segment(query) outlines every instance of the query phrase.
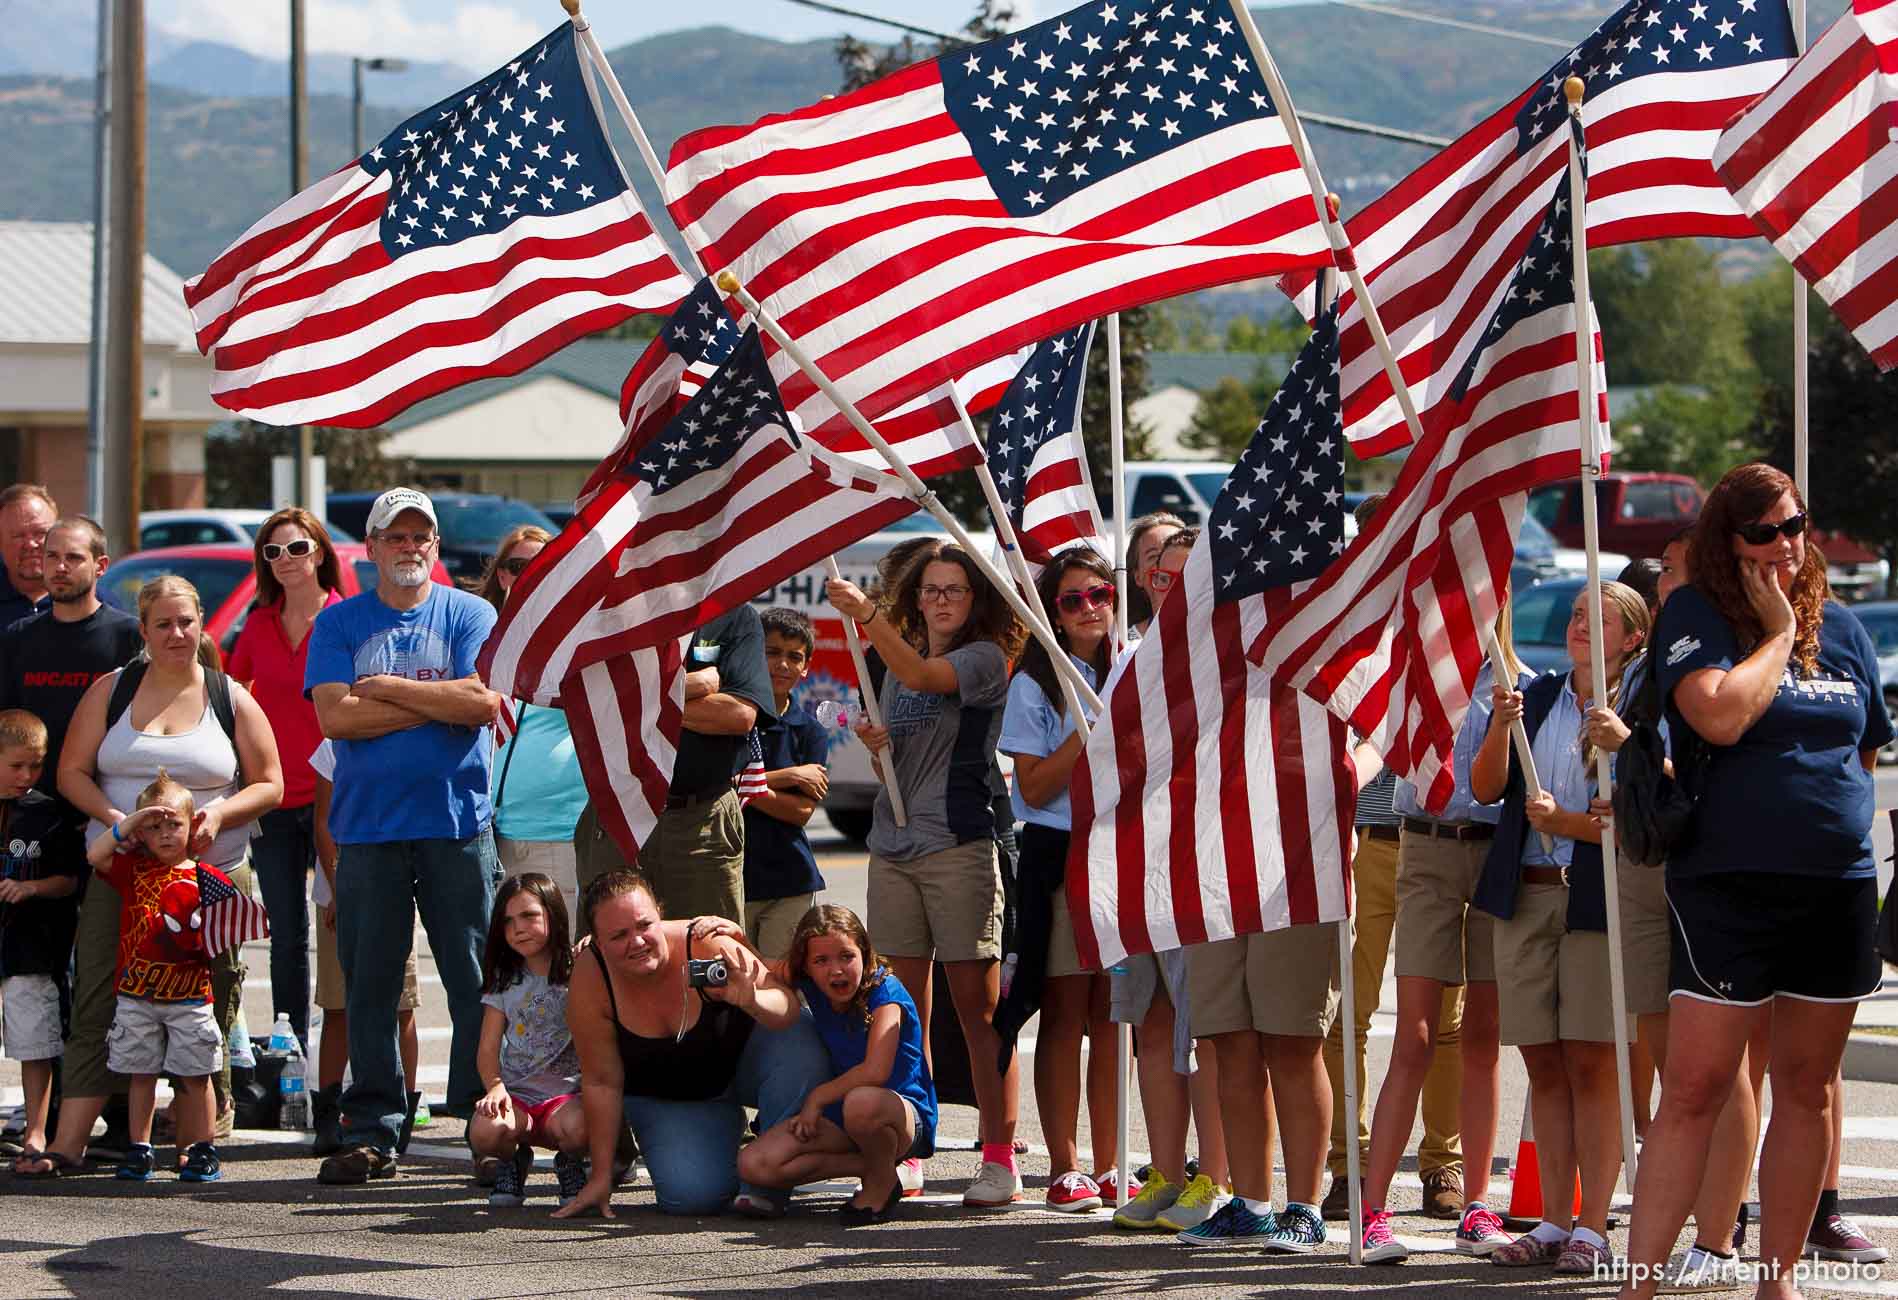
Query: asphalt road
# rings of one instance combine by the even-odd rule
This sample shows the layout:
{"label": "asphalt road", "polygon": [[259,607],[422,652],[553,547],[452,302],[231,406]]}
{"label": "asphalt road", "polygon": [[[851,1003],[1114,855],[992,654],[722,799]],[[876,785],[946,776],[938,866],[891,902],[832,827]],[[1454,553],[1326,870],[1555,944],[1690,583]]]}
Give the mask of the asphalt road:
{"label": "asphalt road", "polygon": [[[1337,1227],[1326,1253],[1306,1258],[1269,1257],[1252,1250],[1195,1249],[1110,1228],[1106,1212],[1077,1217],[1049,1212],[1038,1204],[1049,1170],[1027,1078],[1021,1112],[1030,1198],[1008,1211],[961,1210],[960,1191],[977,1171],[972,1110],[944,1108],[943,1151],[928,1164],[928,1192],[886,1227],[845,1233],[829,1215],[852,1189],[837,1184],[802,1194],[791,1218],[775,1223],[661,1217],[643,1184],[621,1192],[615,1222],[554,1223],[552,1170],[542,1159],[523,1209],[492,1212],[470,1179],[456,1121],[441,1119],[420,1133],[396,1180],[358,1189],[324,1188],[314,1181],[315,1163],[285,1133],[241,1132],[226,1148],[225,1181],[199,1190],[162,1179],[139,1187],[96,1173],[33,1186],[0,1174],[0,1296],[200,1297],[237,1294],[474,1297],[601,1293],[712,1297],[749,1292],[818,1297],[843,1292],[959,1297],[1007,1290],[1077,1298],[1109,1293],[1253,1295],[1264,1289],[1316,1295],[1371,1293],[1432,1297],[1611,1294],[1610,1287],[1521,1276],[1452,1254],[1450,1225],[1419,1218],[1414,1161],[1407,1159],[1395,1192],[1399,1234],[1414,1249],[1410,1262],[1398,1268],[1351,1269]],[[1854,1082],[1847,1089],[1844,1207],[1879,1243],[1898,1250],[1898,1086]],[[423,956],[423,1085],[438,1097],[446,1074],[448,1023],[432,961]],[[861,909],[865,887],[863,856],[819,822],[813,829],[832,900]],[[1496,1202],[1510,1199],[1503,1167],[1513,1152],[1525,1091],[1519,1059],[1505,1052]],[[1807,1295],[1898,1295],[1898,1264],[1872,1274],[1807,1281]],[[270,1022],[264,946],[251,945],[248,1018],[261,1037]],[[1389,1055],[1390,986],[1372,1026],[1370,1076],[1378,1080]],[[19,1101],[17,1067],[0,1061],[0,1104]],[[1879,780],[1881,808],[1898,804],[1898,770],[1888,769]],[[1136,1105],[1132,1148],[1146,1150]],[[1880,856],[1891,853],[1889,829],[1880,823]]]}

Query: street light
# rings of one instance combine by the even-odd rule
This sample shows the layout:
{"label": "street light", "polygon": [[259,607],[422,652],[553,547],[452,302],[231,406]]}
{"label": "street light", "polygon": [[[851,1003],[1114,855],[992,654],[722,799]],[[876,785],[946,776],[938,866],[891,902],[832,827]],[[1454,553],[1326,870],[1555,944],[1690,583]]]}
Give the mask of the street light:
{"label": "street light", "polygon": [[405,59],[387,57],[365,58],[352,57],[352,157],[360,157],[363,151],[364,70],[398,73],[406,71],[409,66]]}

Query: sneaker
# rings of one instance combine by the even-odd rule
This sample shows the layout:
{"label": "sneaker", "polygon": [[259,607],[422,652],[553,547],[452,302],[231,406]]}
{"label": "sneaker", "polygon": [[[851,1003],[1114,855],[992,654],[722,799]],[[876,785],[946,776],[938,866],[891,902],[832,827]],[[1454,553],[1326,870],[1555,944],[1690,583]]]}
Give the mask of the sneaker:
{"label": "sneaker", "polygon": [[[1111,1208],[1119,1204],[1118,1185],[1118,1167],[1112,1167],[1106,1171],[1095,1175],[1094,1180],[1100,1190],[1104,1203]],[[1134,1171],[1130,1170],[1126,1198],[1129,1203],[1139,1196],[1143,1188],[1144,1182]]]}
{"label": "sneaker", "polygon": [[565,1206],[580,1195],[589,1180],[589,1167],[586,1157],[578,1153],[562,1152],[556,1154],[554,1164],[558,1184],[560,1205]]}
{"label": "sneaker", "polygon": [[925,1179],[922,1161],[916,1157],[900,1161],[897,1167],[898,1182],[904,1198],[921,1196],[925,1186]]}
{"label": "sneaker", "polygon": [[1092,1212],[1103,1205],[1102,1190],[1095,1180],[1077,1171],[1070,1171],[1061,1175],[1050,1184],[1046,1194],[1046,1207],[1052,1210],[1074,1213]]}
{"label": "sneaker", "polygon": [[329,1185],[361,1185],[372,1179],[392,1178],[397,1171],[397,1159],[392,1151],[383,1151],[371,1145],[358,1145],[349,1147],[325,1159],[319,1169],[319,1182]]}
{"label": "sneaker", "polygon": [[488,1202],[490,1208],[516,1208],[524,1205],[526,1197],[526,1179],[534,1161],[531,1148],[523,1144],[518,1146],[512,1158],[501,1160]]}
{"label": "sneaker", "polygon": [[1161,1215],[1174,1206],[1182,1194],[1183,1186],[1168,1180],[1156,1170],[1151,1170],[1142,1185],[1140,1193],[1115,1213],[1113,1220],[1114,1226],[1136,1230],[1147,1230],[1161,1226]]}
{"label": "sneaker", "polygon": [[1676,1294],[1701,1293],[1736,1289],[1741,1283],[1738,1258],[1731,1256],[1723,1258],[1696,1244],[1682,1255],[1670,1259],[1658,1287],[1659,1293]]}
{"label": "sneaker", "polygon": [[1176,1240],[1189,1245],[1210,1246],[1263,1243],[1273,1231],[1275,1216],[1269,1213],[1261,1217],[1251,1211],[1243,1200],[1235,1196],[1201,1223],[1176,1234]]}
{"label": "sneaker", "polygon": [[1492,1264],[1510,1268],[1552,1266],[1563,1254],[1568,1241],[1545,1242],[1535,1237],[1532,1232],[1527,1232],[1511,1241],[1492,1250],[1487,1257]]}
{"label": "sneaker", "polygon": [[1275,1215],[1273,1228],[1265,1237],[1264,1244],[1268,1251],[1281,1253],[1310,1254],[1323,1247],[1326,1242],[1326,1232],[1321,1217],[1312,1207],[1292,1203],[1286,1210]]}
{"label": "sneaker", "polygon": [[186,1161],[179,1173],[179,1178],[184,1182],[204,1183],[221,1180],[221,1164],[215,1145],[209,1141],[194,1143],[188,1148]]}
{"label": "sneaker", "polygon": [[1554,1272],[1559,1275],[1591,1277],[1605,1279],[1617,1276],[1618,1263],[1607,1246],[1587,1241],[1574,1234],[1561,1250],[1554,1265]]}
{"label": "sneaker", "polygon": [[1217,1213],[1231,1199],[1208,1175],[1193,1175],[1171,1206],[1158,1217],[1158,1226],[1179,1233],[1203,1224]]}
{"label": "sneaker", "polygon": [[1810,1233],[1803,1253],[1807,1258],[1848,1263],[1883,1263],[1890,1257],[1887,1250],[1872,1243],[1853,1222],[1840,1214],[1834,1213]]}
{"label": "sneaker", "polygon": [[1422,1214],[1426,1217],[1439,1220],[1458,1221],[1463,1217],[1463,1190],[1460,1170],[1452,1167],[1432,1170],[1422,1175]]}
{"label": "sneaker", "polygon": [[973,1208],[996,1208],[1021,1200],[1023,1193],[1023,1184],[1018,1169],[997,1163],[984,1161],[979,1177],[964,1191],[963,1206]]}
{"label": "sneaker", "polygon": [[1395,1236],[1391,1228],[1392,1216],[1389,1211],[1380,1209],[1370,1212],[1366,1220],[1361,1243],[1361,1262],[1368,1265],[1372,1264],[1401,1262],[1408,1258],[1408,1250]]}
{"label": "sneaker", "polygon": [[1461,1255],[1486,1256],[1508,1243],[1510,1239],[1504,1229],[1502,1218],[1480,1202],[1474,1202],[1465,1211],[1456,1234],[1456,1249]]}
{"label": "sneaker", "polygon": [[118,1179],[143,1182],[151,1177],[155,1169],[155,1152],[151,1143],[130,1143],[116,1168],[115,1175]]}
{"label": "sneaker", "polygon": [[1333,1176],[1330,1186],[1321,1204],[1321,1217],[1327,1221],[1349,1221],[1349,1183],[1347,1175],[1338,1174]]}
{"label": "sneaker", "polygon": [[784,1219],[788,1212],[788,1193],[772,1193],[763,1189],[749,1188],[738,1192],[731,1204],[732,1211],[747,1218],[762,1220]]}

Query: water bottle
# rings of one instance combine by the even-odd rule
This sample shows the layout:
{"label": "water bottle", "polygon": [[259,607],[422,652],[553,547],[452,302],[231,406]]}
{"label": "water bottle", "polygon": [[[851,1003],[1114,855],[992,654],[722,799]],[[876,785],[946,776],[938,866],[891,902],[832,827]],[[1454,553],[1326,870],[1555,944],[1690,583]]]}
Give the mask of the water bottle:
{"label": "water bottle", "polygon": [[256,1064],[253,1046],[244,1018],[240,1015],[234,1019],[232,1029],[228,1038],[227,1046],[233,1068],[254,1069]]}
{"label": "water bottle", "polygon": [[278,1014],[272,1029],[270,1045],[272,1051],[283,1055],[284,1061],[279,1077],[280,1110],[279,1127],[286,1130],[305,1131],[311,1127],[310,1099],[307,1089],[305,1061],[298,1041],[290,1025],[287,1014]]}
{"label": "water bottle", "polygon": [[818,702],[814,709],[814,716],[821,727],[847,730],[850,725],[849,710],[845,704],[836,700],[827,699]]}

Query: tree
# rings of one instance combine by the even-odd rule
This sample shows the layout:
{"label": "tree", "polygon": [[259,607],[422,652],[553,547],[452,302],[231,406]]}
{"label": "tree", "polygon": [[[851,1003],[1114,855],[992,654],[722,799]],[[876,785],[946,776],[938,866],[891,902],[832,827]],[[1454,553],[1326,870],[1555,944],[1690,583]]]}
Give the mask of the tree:
{"label": "tree", "polygon": [[1748,426],[1751,386],[1725,378],[1710,390],[1697,391],[1668,383],[1641,395],[1627,412],[1617,413],[1612,431],[1616,447],[1614,464],[1617,469],[1666,471],[1689,474],[1702,484],[1711,484],[1733,465],[1751,459],[1758,453],[1758,443]]}
{"label": "tree", "polygon": [[1748,356],[1740,296],[1722,279],[1712,250],[1696,240],[1668,240],[1592,251],[1589,260],[1591,296],[1608,351],[1609,374],[1614,384],[1680,384],[1710,386],[1743,368]]}
{"label": "tree", "polygon": [[1213,389],[1203,392],[1188,429],[1182,436],[1182,442],[1192,448],[1214,452],[1219,459],[1236,461],[1249,443],[1280,381],[1268,374],[1267,367],[1261,362],[1249,383],[1230,377],[1222,378]]}
{"label": "tree", "polygon": [[[206,473],[206,501],[217,507],[253,506],[271,500],[271,459],[279,455],[297,454],[296,431],[242,419],[226,432],[213,433],[207,440]],[[418,471],[414,461],[385,454],[386,430],[375,429],[318,428],[315,432],[316,453],[326,458],[326,481],[330,491],[375,490],[415,479]]]}

